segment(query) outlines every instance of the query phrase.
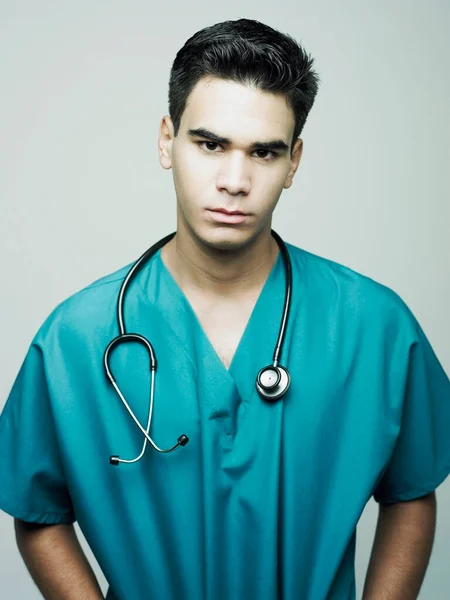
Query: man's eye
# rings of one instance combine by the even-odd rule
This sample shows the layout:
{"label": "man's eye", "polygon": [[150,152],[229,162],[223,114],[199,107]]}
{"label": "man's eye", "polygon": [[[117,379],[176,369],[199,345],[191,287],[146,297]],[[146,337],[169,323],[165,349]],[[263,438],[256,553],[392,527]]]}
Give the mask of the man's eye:
{"label": "man's eye", "polygon": [[[264,153],[266,155],[264,156],[257,156],[260,158],[266,158],[268,159],[266,160],[271,160],[277,156],[277,154],[276,152],[263,149],[259,149],[254,152],[260,153]],[[267,157],[267,153],[268,154],[272,155],[269,157]]]}
{"label": "man's eye", "polygon": [[[200,146],[204,148],[202,149],[205,149],[210,152],[213,152],[215,148],[211,148],[211,146],[215,147],[218,146],[218,143],[209,141],[202,141],[204,142],[199,142]],[[204,146],[202,146],[206,144],[207,145],[206,149]]]}

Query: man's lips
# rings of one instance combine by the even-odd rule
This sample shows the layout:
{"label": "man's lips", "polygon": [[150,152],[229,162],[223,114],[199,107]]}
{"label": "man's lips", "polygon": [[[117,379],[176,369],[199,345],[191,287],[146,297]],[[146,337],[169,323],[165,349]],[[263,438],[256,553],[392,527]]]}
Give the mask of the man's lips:
{"label": "man's lips", "polygon": [[211,219],[218,223],[237,225],[243,222],[247,219],[248,215],[239,211],[230,211],[223,209],[207,209],[207,213],[208,211]]}
{"label": "man's lips", "polygon": [[246,213],[245,213],[241,211],[236,211],[238,210],[232,211],[227,210],[225,209],[219,208],[217,209],[207,209],[214,212],[218,212],[229,215],[241,215],[246,216]]}

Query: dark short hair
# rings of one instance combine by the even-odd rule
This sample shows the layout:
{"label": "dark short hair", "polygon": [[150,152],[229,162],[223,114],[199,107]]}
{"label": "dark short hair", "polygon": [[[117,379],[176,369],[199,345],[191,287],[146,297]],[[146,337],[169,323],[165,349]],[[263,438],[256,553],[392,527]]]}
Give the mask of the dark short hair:
{"label": "dark short hair", "polygon": [[295,124],[291,150],[303,128],[316,96],[319,82],[319,77],[312,67],[314,60],[292,36],[280,32],[256,20],[240,19],[233,21],[228,20],[205,28],[192,35],[178,52],[171,68],[169,84],[169,113],[174,125],[174,134],[177,135],[189,95],[200,79],[206,76],[211,76],[255,87],[260,90],[280,95],[284,95],[295,116]]}

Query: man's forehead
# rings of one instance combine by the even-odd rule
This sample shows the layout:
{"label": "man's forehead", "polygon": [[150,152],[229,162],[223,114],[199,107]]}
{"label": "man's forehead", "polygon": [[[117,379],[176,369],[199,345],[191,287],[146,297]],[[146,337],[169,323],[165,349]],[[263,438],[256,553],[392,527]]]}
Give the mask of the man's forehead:
{"label": "man's forehead", "polygon": [[[208,128],[217,128],[217,122],[234,120],[245,121],[259,121],[267,127],[288,127],[294,119],[294,114],[284,95],[265,91],[242,83],[214,78],[210,80],[200,80],[190,93],[187,99],[184,111],[191,121],[197,121],[206,119],[210,121]],[[190,123],[190,127],[198,125]],[[271,138],[274,132],[270,131]]]}

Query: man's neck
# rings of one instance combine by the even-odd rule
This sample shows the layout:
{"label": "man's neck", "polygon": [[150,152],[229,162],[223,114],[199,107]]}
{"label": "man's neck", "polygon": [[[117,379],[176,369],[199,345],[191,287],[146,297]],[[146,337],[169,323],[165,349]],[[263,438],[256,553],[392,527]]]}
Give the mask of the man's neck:
{"label": "man's neck", "polygon": [[261,235],[251,244],[239,250],[217,251],[207,247],[182,229],[178,229],[175,237],[161,249],[161,257],[164,263],[182,289],[194,291],[198,293],[203,292],[209,295],[231,300],[236,299],[258,288],[262,287],[274,265],[279,253],[278,245],[270,233]]}

